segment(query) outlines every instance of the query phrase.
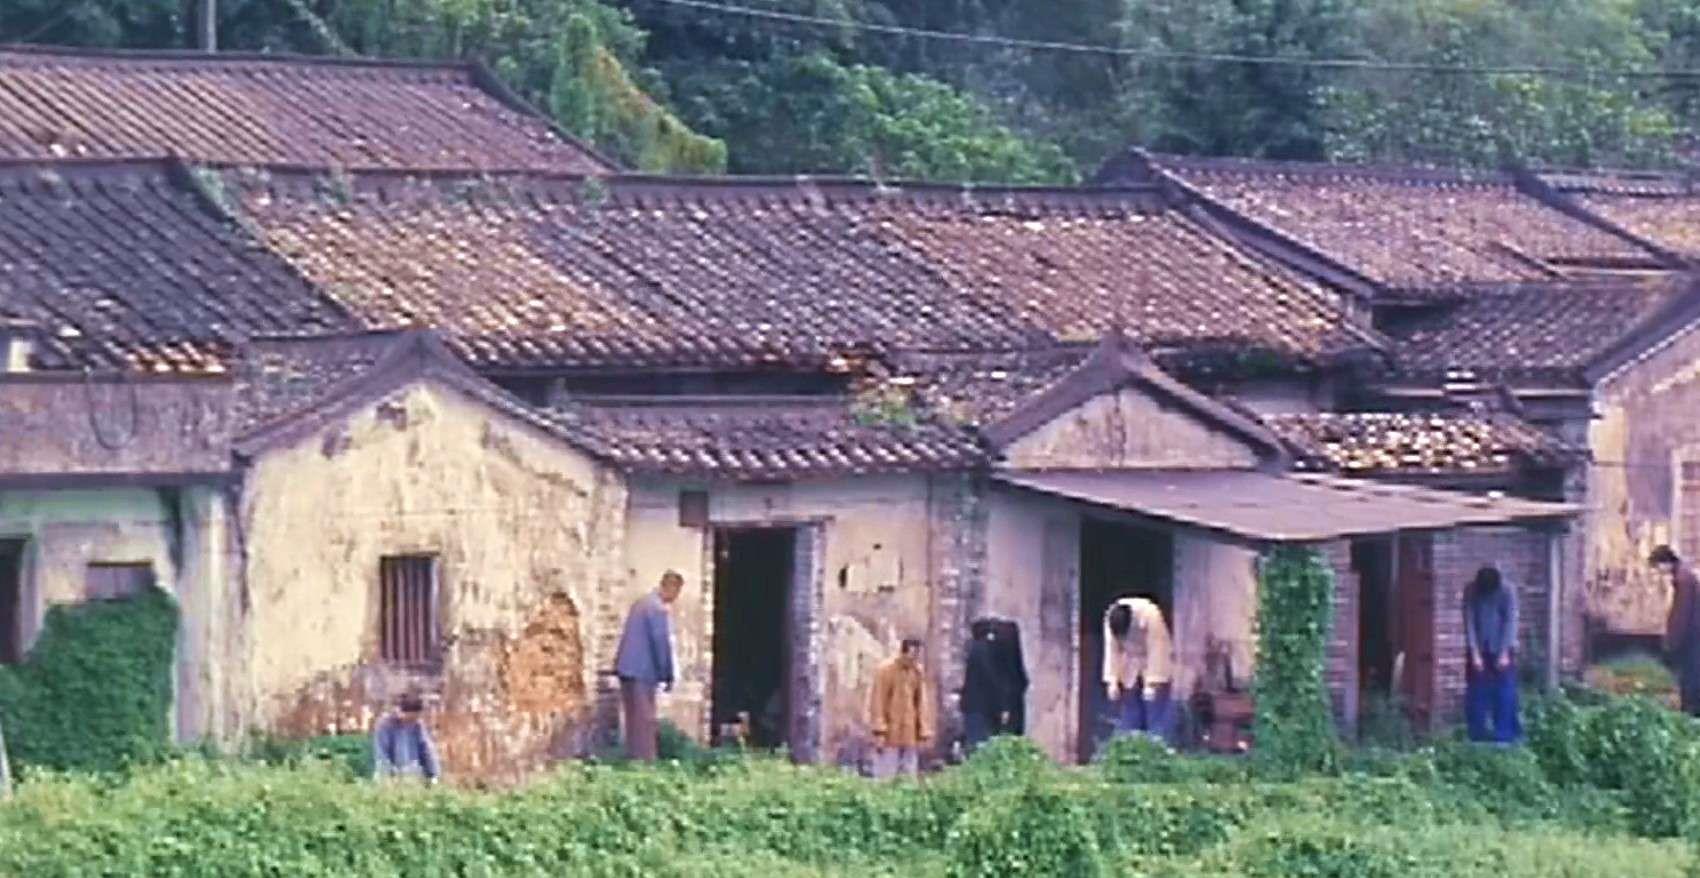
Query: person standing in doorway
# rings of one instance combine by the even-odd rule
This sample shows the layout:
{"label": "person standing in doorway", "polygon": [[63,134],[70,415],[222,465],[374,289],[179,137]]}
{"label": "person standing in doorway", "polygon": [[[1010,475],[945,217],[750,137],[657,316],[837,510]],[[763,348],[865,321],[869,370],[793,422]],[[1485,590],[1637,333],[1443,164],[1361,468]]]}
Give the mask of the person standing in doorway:
{"label": "person standing in doorway", "polygon": [[1468,737],[1473,741],[1509,744],[1521,739],[1515,658],[1519,621],[1516,590],[1505,582],[1496,567],[1486,566],[1479,569],[1469,588],[1464,610],[1467,653],[1465,706]]}
{"label": "person standing in doorway", "polygon": [[440,765],[434,743],[423,721],[423,699],[416,693],[406,693],[397,700],[394,711],[380,720],[373,732],[374,776],[379,779],[418,777],[434,785],[440,777]]}
{"label": "person standing in doorway", "polygon": [[684,587],[683,575],[671,570],[663,574],[657,589],[641,598],[632,605],[627,615],[616,655],[615,672],[620,681],[627,756],[634,761],[652,762],[657,758],[658,730],[656,701],[658,688],[670,691],[674,680],[674,668],[669,607],[679,596]]}
{"label": "person standing in doorway", "polygon": [[1001,660],[995,625],[991,619],[975,621],[971,627],[972,638],[965,662],[964,683],[961,692],[961,708],[964,720],[965,749],[971,752],[993,735],[1001,733],[1008,725],[1014,698],[1012,682],[1006,679]]}
{"label": "person standing in doorway", "polygon": [[1678,679],[1681,709],[1684,713],[1700,716],[1700,582],[1669,546],[1660,545],[1652,553],[1649,560],[1672,584],[1673,598],[1664,639],[1664,650],[1671,667]]}
{"label": "person standing in doorway", "polygon": [[1116,712],[1116,735],[1141,733],[1169,742],[1173,732],[1173,703],[1171,687],[1172,646],[1169,632],[1160,608],[1146,597],[1125,597],[1114,602],[1105,613],[1105,625],[1103,679],[1108,697]]}
{"label": "person standing in doorway", "polygon": [[932,740],[932,706],[922,662],[923,644],[919,639],[904,639],[901,645],[899,655],[879,669],[875,678],[870,706],[870,723],[876,748],[872,775],[881,779],[905,775],[918,778],[920,753]]}

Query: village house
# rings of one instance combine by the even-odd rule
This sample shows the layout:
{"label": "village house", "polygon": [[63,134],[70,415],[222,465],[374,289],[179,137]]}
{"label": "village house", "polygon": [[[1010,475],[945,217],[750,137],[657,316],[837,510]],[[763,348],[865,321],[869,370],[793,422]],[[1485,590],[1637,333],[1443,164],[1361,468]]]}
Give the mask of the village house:
{"label": "village house", "polygon": [[[1289,265],[1305,268],[1369,307],[1373,324],[1392,340],[1389,368],[1365,376],[1337,412],[1272,418],[1270,425],[1301,445],[1309,438],[1323,441],[1314,458],[1337,467],[1356,457],[1359,474],[1494,488],[1579,503],[1586,509],[1565,553],[1574,588],[1563,666],[1577,670],[1586,637],[1607,648],[1626,635],[1646,640],[1661,630],[1669,595],[1644,562],[1652,546],[1680,542],[1681,449],[1690,443],[1681,375],[1690,356],[1682,345],[1700,308],[1700,289],[1689,281],[1695,197],[1685,179],[1654,174],[1508,172],[1499,174],[1179,158],[1131,152],[1105,165],[1105,181],[1151,181],[1194,200],[1244,242]],[[1464,447],[1495,448],[1498,466],[1428,466],[1443,456],[1415,446],[1378,467],[1362,452],[1431,437],[1432,430],[1400,429],[1397,440],[1378,442],[1392,424],[1439,424],[1439,418],[1473,436]]]}
{"label": "village house", "polygon": [[[1180,380],[1264,388],[1253,400],[1329,399],[1333,373],[1388,346],[1328,289],[1242,246],[1156,189],[1002,189],[457,171],[329,170],[156,162],[14,163],[3,209],[42,222],[7,289],[9,430],[3,435],[13,581],[6,584],[20,653],[47,602],[116,595],[149,580],[171,589],[186,611],[179,675],[178,733],[234,741],[251,732],[311,734],[363,728],[379,704],[405,686],[431,692],[452,768],[496,776],[589,748],[613,727],[606,670],[621,613],[669,567],[693,584],[677,609],[682,679],[665,712],[698,736],[744,711],[803,759],[854,761],[865,741],[861,704],[872,669],[904,635],[926,638],[939,691],[954,689],[968,620],[992,612],[1020,622],[1032,661],[1031,734],[1061,759],[1090,753],[1096,621],[1110,598],[1127,589],[1151,590],[1175,621],[1184,686],[1217,686],[1206,672],[1222,655],[1249,676],[1257,547],[1280,541],[1323,544],[1342,574],[1331,677],[1346,726],[1355,720],[1362,635],[1353,558],[1407,531],[1406,593],[1429,614],[1406,640],[1428,645],[1407,676],[1427,718],[1455,710],[1462,665],[1443,651],[1458,594],[1446,586],[1514,534],[1547,545],[1568,507],[1286,475],[1289,449],[1250,413],[1222,405]],[[1558,595],[1557,567],[1529,562],[1526,589]],[[149,216],[146,236],[108,228],[110,216]],[[182,411],[217,420],[218,430],[182,425]],[[1316,511],[1303,528],[1282,521],[1298,506]]]}

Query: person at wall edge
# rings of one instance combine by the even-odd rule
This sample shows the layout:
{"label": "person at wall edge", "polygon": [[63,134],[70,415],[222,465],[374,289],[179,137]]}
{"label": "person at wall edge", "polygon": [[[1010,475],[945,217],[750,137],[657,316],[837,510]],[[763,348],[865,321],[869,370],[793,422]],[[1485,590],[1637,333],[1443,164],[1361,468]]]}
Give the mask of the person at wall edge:
{"label": "person at wall edge", "polygon": [[992,736],[1008,728],[1015,698],[1014,683],[1006,678],[994,623],[985,619],[974,622],[971,627],[972,639],[967,653],[960,706],[963,715],[965,745],[970,752]]}
{"label": "person at wall edge", "polygon": [[1124,597],[1113,603],[1105,613],[1103,681],[1110,700],[1116,710],[1115,734],[1143,733],[1169,743],[1172,739],[1174,715],[1171,682],[1172,647],[1169,632],[1159,607],[1146,597]]}
{"label": "person at wall edge", "polygon": [[872,774],[877,778],[891,778],[900,774],[918,778],[920,753],[933,739],[931,698],[921,662],[923,645],[919,639],[904,639],[899,654],[877,671],[870,701],[870,724],[876,748]]}
{"label": "person at wall edge", "polygon": [[1467,649],[1465,707],[1467,731],[1471,741],[1509,744],[1521,739],[1515,658],[1519,621],[1517,595],[1494,566],[1485,566],[1479,569],[1469,588],[1464,610],[1465,635]]}
{"label": "person at wall edge", "polygon": [[674,571],[666,571],[656,590],[635,601],[627,615],[616,655],[615,672],[620,682],[627,757],[637,761],[655,761],[658,749],[657,688],[670,691],[675,674],[668,606],[677,599],[684,586],[683,576]]}
{"label": "person at wall edge", "polygon": [[398,699],[394,710],[379,721],[373,732],[373,748],[374,776],[380,779],[396,777],[420,777],[434,785],[440,777],[440,765],[434,743],[422,719],[423,701],[419,694],[407,693]]}
{"label": "person at wall edge", "polygon": [[1673,590],[1673,598],[1663,644],[1667,659],[1678,680],[1681,708],[1684,713],[1700,716],[1700,582],[1669,546],[1661,545],[1654,549],[1649,561],[1670,579]]}

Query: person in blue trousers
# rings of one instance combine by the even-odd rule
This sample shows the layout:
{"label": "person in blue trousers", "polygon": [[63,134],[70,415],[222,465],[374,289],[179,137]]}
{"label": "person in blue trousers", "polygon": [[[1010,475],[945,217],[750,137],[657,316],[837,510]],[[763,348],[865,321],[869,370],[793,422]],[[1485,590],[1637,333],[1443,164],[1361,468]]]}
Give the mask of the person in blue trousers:
{"label": "person in blue trousers", "polygon": [[1471,741],[1510,744],[1521,740],[1522,730],[1519,715],[1517,672],[1515,657],[1519,619],[1516,592],[1494,566],[1484,566],[1477,573],[1468,590],[1464,607],[1467,654],[1465,708],[1468,735]]}

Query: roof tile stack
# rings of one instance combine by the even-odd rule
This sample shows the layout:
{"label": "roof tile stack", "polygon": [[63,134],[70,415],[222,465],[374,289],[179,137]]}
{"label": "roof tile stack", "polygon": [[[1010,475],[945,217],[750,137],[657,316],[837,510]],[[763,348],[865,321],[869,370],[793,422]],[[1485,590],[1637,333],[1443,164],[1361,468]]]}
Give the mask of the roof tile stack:
{"label": "roof tile stack", "polygon": [[1420,475],[1505,474],[1526,466],[1556,465],[1575,459],[1577,452],[1525,421],[1503,414],[1362,413],[1266,415],[1263,420],[1293,450],[1298,468],[1363,476]]}

